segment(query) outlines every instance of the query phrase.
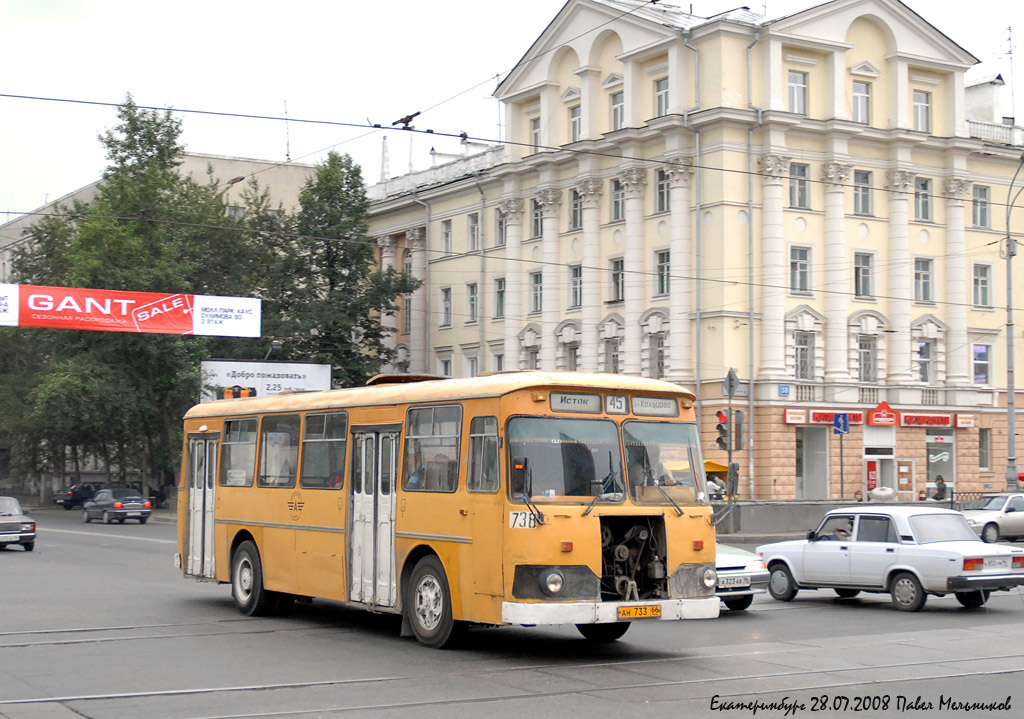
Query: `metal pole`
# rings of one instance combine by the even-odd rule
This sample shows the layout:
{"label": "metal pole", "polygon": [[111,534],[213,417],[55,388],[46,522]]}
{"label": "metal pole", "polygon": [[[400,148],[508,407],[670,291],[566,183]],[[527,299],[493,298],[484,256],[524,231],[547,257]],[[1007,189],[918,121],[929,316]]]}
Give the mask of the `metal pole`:
{"label": "metal pole", "polygon": [[1016,253],[1016,242],[1012,236],[1010,225],[1011,211],[1020,191],[1011,200],[1010,196],[1015,182],[1024,164],[1024,154],[1021,159],[1008,189],[1006,213],[1006,244],[1005,251],[1007,288],[1006,292],[1007,312],[1007,368],[1006,372],[1007,382],[1007,467],[1006,471],[1007,489],[1019,487],[1016,459],[1015,399],[1015,371],[1013,301],[1012,260]]}

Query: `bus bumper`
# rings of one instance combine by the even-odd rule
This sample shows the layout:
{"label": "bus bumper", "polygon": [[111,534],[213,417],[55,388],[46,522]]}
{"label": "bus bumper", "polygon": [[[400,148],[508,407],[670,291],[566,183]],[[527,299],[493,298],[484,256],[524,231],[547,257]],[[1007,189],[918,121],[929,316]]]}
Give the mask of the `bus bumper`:
{"label": "bus bumper", "polygon": [[[507,624],[528,625],[585,624],[614,623],[620,621],[630,621],[631,617],[620,619],[619,608],[648,608],[642,612],[648,616],[632,617],[638,619],[648,619],[671,620],[716,618],[719,614],[720,604],[717,595],[705,598],[658,600],[647,602],[596,602],[546,603],[502,602],[502,621]],[[653,607],[660,608],[660,616],[651,616]]]}

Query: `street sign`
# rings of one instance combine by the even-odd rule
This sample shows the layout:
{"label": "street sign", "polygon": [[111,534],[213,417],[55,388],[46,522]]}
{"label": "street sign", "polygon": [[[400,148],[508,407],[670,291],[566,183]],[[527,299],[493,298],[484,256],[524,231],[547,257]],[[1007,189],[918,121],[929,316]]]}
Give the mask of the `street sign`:
{"label": "street sign", "polygon": [[835,413],[833,420],[833,433],[836,435],[843,435],[849,433],[849,415],[845,413]]}
{"label": "street sign", "polygon": [[728,397],[734,397],[737,393],[740,384],[739,379],[734,369],[730,368],[722,386],[722,394]]}

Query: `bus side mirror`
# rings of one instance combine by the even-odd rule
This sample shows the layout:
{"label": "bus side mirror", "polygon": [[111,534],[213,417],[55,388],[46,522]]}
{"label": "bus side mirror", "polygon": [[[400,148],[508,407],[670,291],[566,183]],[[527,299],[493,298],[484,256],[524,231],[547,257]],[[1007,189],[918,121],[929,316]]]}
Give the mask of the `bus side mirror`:
{"label": "bus side mirror", "polygon": [[514,457],[512,461],[512,467],[511,486],[513,495],[520,495],[525,494],[528,466],[528,457]]}
{"label": "bus side mirror", "polygon": [[737,496],[739,480],[739,464],[734,462],[728,466],[727,483],[727,494],[731,497]]}

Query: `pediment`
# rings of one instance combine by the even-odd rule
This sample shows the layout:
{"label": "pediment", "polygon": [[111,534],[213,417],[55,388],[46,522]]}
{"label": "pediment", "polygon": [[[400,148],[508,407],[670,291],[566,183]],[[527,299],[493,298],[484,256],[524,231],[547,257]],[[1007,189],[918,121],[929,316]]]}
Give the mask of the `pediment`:
{"label": "pediment", "polygon": [[873,64],[867,61],[863,61],[849,68],[849,73],[856,76],[875,78],[879,77],[881,73]]}
{"label": "pediment", "polygon": [[577,87],[569,87],[562,93],[561,98],[562,102],[568,103],[580,100],[581,96],[581,90]]}
{"label": "pediment", "polygon": [[623,83],[623,78],[621,74],[615,73],[611,73],[606,76],[602,83],[602,88],[609,89],[621,86]]}

